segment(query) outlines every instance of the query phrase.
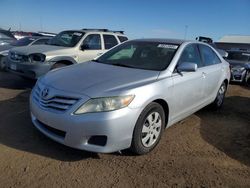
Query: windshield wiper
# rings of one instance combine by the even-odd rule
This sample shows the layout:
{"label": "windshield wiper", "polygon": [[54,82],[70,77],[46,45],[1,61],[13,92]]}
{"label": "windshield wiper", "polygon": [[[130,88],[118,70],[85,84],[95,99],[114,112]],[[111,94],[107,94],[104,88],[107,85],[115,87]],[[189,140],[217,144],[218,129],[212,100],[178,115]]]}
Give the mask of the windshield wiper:
{"label": "windshield wiper", "polygon": [[110,64],[113,65],[118,66],[132,68],[136,68],[132,66],[119,63],[113,63],[115,64]]}
{"label": "windshield wiper", "polygon": [[103,63],[97,59],[94,59],[92,60],[91,61],[99,63]]}
{"label": "windshield wiper", "polygon": [[60,46],[61,46],[61,45],[54,43],[49,43],[49,45]]}

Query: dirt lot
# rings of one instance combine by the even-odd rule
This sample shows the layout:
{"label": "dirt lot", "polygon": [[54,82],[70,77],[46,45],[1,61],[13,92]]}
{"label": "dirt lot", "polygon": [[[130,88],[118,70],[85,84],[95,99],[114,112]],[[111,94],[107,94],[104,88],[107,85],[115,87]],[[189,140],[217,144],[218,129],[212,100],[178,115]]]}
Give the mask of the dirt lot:
{"label": "dirt lot", "polygon": [[204,109],[168,129],[165,133],[158,147],[150,154],[143,156],[132,156],[129,152],[106,154],[98,154],[75,150],[56,143],[41,134],[33,127],[29,116],[28,97],[33,83],[24,80],[8,73],[0,72],[0,187],[146,187],[250,187],[250,89],[235,85],[230,86],[223,109],[218,112],[212,112],[208,109]]}

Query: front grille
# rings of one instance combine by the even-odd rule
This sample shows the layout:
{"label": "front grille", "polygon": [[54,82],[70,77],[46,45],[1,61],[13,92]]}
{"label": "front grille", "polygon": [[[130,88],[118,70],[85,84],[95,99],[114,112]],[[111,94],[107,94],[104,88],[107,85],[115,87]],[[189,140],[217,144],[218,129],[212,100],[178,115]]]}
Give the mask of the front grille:
{"label": "front grille", "polygon": [[29,57],[26,55],[17,54],[16,52],[10,52],[10,59],[14,61],[23,62],[28,62],[29,61]]}
{"label": "front grille", "polygon": [[49,95],[46,97],[42,97],[42,91],[41,87],[37,86],[34,89],[33,96],[34,100],[39,103],[39,104],[42,108],[49,109],[57,111],[63,112],[69,109],[70,109],[70,107],[76,103],[79,99],[77,98],[66,96],[59,95],[55,94]]}

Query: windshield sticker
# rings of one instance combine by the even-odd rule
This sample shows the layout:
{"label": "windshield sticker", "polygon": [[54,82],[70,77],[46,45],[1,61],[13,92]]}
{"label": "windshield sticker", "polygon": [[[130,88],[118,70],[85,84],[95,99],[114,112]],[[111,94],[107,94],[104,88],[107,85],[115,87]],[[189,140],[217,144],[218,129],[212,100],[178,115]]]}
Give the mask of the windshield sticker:
{"label": "windshield sticker", "polygon": [[82,33],[76,32],[74,32],[73,35],[80,36],[78,37],[82,36]]}
{"label": "windshield sticker", "polygon": [[156,47],[161,48],[165,48],[172,49],[176,49],[179,47],[177,45],[165,44],[160,44]]}

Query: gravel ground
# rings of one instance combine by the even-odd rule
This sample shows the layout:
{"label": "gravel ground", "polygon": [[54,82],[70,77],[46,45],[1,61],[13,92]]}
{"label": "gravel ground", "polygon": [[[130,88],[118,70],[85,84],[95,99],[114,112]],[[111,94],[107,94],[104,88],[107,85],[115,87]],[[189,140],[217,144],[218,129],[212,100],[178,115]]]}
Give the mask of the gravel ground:
{"label": "gravel ground", "polygon": [[0,183],[0,187],[250,187],[250,89],[237,85],[230,85],[223,109],[217,112],[213,112],[208,109],[204,109],[176,124],[166,130],[160,143],[156,149],[148,155],[140,156],[134,156],[127,151],[121,153],[103,154],[91,153],[72,149],[54,142],[41,134],[33,127],[29,115],[28,97],[33,83],[5,72],[0,72]]}

